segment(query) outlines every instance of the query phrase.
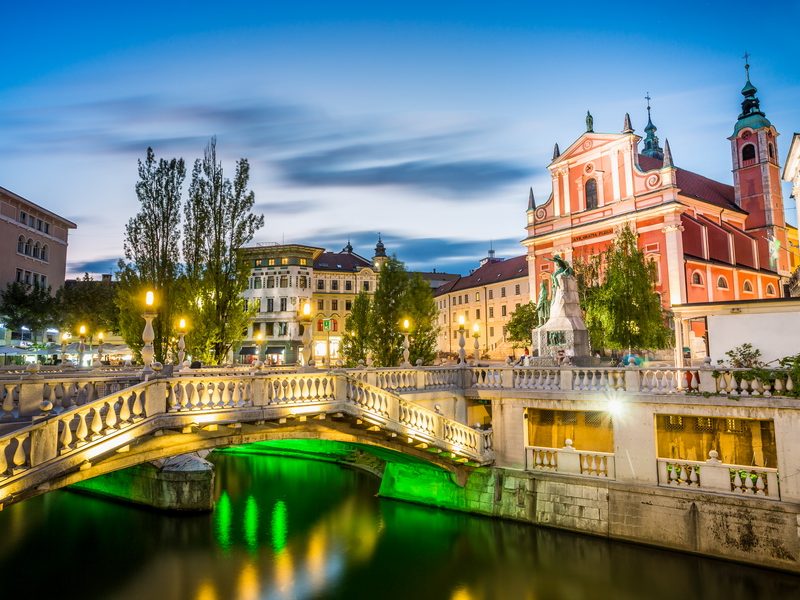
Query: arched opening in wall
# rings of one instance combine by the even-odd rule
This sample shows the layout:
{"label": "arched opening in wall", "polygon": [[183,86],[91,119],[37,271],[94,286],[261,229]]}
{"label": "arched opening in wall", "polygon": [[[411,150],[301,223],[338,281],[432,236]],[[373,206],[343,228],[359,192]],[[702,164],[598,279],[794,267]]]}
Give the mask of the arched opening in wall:
{"label": "arched opening in wall", "polygon": [[598,207],[597,188],[596,179],[592,178],[586,181],[585,188],[586,209],[590,210]]}
{"label": "arched opening in wall", "polygon": [[33,252],[33,257],[38,259],[39,257],[40,259],[40,246],[38,242],[37,241],[34,245]]}
{"label": "arched opening in wall", "polygon": [[31,257],[32,253],[33,241],[29,238],[26,242],[25,246],[25,250],[24,254]]}
{"label": "arched opening in wall", "polygon": [[691,279],[691,284],[694,286],[702,286],[704,285],[703,278],[700,272],[695,270],[692,274]]}
{"label": "arched opening in wall", "polygon": [[727,280],[724,276],[719,276],[717,282],[717,288],[720,289],[727,289],[729,288]]}
{"label": "arched opening in wall", "polygon": [[771,283],[766,286],[766,295],[769,296],[775,296],[776,294],[774,285]]}
{"label": "arched opening in wall", "polygon": [[746,293],[753,293],[753,288],[752,284],[749,280],[745,280],[743,286],[743,291]]}
{"label": "arched opening in wall", "polygon": [[770,142],[768,145],[768,149],[769,157],[771,160],[775,160],[775,155],[774,144]]}
{"label": "arched opening in wall", "polygon": [[318,319],[317,324],[317,331],[319,332],[323,332],[324,330],[324,326],[323,321],[322,319]]}
{"label": "arched opening in wall", "polygon": [[756,152],[754,144],[747,144],[742,147],[741,156],[743,162],[753,160],[756,158]]}
{"label": "arched opening in wall", "polygon": [[42,247],[40,256],[41,260],[46,261],[48,261],[48,245],[44,244]]}
{"label": "arched opening in wall", "polygon": [[24,236],[20,236],[18,239],[17,252],[21,254],[24,254],[25,250],[25,240]]}

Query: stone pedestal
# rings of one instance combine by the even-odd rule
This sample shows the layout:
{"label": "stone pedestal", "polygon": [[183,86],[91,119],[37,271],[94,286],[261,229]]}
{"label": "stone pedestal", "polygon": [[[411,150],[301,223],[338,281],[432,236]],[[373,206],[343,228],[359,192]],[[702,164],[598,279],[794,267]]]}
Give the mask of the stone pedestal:
{"label": "stone pedestal", "polygon": [[588,331],[585,324],[580,306],[576,279],[570,275],[563,275],[560,279],[560,285],[555,291],[555,295],[551,304],[550,317],[544,325],[533,331],[533,345],[538,348],[539,357],[543,359],[551,359],[557,364],[571,364],[577,359],[585,359],[591,356]]}

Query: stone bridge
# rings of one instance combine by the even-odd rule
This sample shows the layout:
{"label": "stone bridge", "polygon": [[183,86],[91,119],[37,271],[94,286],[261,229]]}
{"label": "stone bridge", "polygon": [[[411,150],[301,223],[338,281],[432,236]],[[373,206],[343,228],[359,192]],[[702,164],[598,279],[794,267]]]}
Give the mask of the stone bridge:
{"label": "stone bridge", "polygon": [[242,374],[191,374],[143,382],[50,414],[0,437],[0,506],[113,471],[160,458],[205,449],[273,439],[307,437],[365,443],[420,457],[452,472],[463,482],[466,468],[493,463],[491,431],[479,431],[343,372],[288,374],[263,374],[255,372]]}

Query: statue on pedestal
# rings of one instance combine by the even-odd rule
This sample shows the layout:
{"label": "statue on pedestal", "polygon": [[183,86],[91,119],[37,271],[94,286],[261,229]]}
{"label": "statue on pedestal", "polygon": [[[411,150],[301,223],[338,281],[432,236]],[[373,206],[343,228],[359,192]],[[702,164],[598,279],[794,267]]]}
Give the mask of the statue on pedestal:
{"label": "statue on pedestal", "polygon": [[536,306],[537,320],[537,327],[541,327],[549,319],[550,313],[550,301],[548,297],[548,291],[546,281],[541,282],[540,290]]}
{"label": "statue on pedestal", "polygon": [[560,255],[556,254],[551,258],[546,259],[558,265],[556,270],[551,277],[553,284],[553,289],[556,290],[559,286],[559,279],[565,276],[574,276],[574,271],[571,265],[563,258]]}

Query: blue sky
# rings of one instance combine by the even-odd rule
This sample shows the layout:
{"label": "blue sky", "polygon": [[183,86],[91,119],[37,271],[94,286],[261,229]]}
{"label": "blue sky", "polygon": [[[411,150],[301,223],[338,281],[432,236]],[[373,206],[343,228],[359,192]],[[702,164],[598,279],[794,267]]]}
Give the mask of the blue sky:
{"label": "blue sky", "polygon": [[[528,187],[543,201],[549,194],[548,164],[555,141],[564,148],[582,133],[586,108],[595,116],[595,131],[619,131],[626,111],[640,133],[645,123],[644,92],[653,96],[653,117],[662,140],[668,137],[677,165],[730,183],[729,136],[740,107],[744,50],[751,52],[752,78],[768,117],[782,134],[782,159],[792,132],[800,130],[800,86],[795,29],[800,13],[798,2],[613,3],[459,2],[292,2],[51,3],[3,7],[5,61],[0,86],[0,184],[79,223],[71,236],[68,272],[105,272],[121,253],[123,225],[135,211],[136,161],[151,144],[159,156],[183,156],[190,164],[213,134],[229,170],[238,157],[250,158],[253,189],[267,222],[255,241],[296,241],[340,249],[350,235],[357,250],[369,256],[379,230],[389,249],[415,268],[467,271],[485,254],[491,239],[500,255],[520,254]],[[785,189],[788,219],[796,223],[796,210]]]}

